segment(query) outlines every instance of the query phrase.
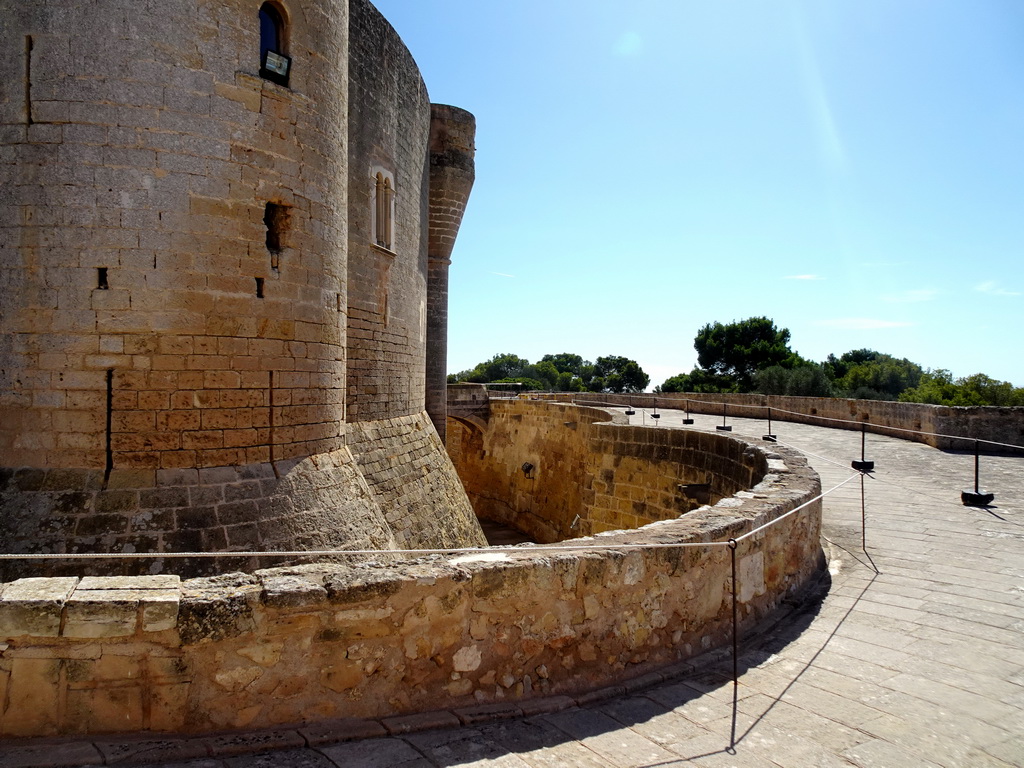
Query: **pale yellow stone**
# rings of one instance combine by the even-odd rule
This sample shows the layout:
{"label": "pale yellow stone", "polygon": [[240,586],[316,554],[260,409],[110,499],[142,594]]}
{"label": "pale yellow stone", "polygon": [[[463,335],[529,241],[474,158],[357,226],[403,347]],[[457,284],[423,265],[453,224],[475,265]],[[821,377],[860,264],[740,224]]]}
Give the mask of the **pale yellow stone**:
{"label": "pale yellow stone", "polygon": [[284,642],[267,640],[261,643],[248,646],[242,648],[237,651],[238,654],[248,659],[265,668],[274,666],[280,661],[284,646]]}
{"label": "pale yellow stone", "polygon": [[214,681],[223,688],[231,692],[237,692],[244,689],[262,676],[264,670],[258,666],[245,666],[243,667],[238,667],[228,670],[220,670],[214,673]]}
{"label": "pale yellow stone", "polygon": [[475,645],[460,648],[454,655],[452,661],[454,669],[459,672],[469,672],[477,670],[480,666],[482,660],[482,656],[479,647]]}

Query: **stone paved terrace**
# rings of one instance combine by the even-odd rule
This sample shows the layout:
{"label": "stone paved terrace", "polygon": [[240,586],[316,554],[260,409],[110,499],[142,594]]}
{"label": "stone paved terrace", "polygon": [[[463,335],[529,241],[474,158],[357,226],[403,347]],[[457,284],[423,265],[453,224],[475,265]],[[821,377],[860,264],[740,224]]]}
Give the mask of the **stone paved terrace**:
{"label": "stone paved terrace", "polygon": [[[711,659],[691,671],[688,667],[574,701],[564,698],[533,702],[522,716],[490,720],[485,712],[435,713],[422,717],[189,740],[9,743],[0,749],[0,766],[85,765],[147,762],[167,768],[426,768],[430,766],[545,767],[792,766],[1022,766],[1024,758],[1024,458],[982,458],[982,486],[997,494],[993,508],[966,508],[959,503],[959,490],[972,484],[972,456],[939,452],[924,445],[867,435],[867,458],[876,461],[876,473],[865,480],[868,557],[860,550],[860,479],[826,498],[824,530],[830,567],[819,597],[793,609],[784,620],[741,643],[741,677],[734,693],[729,659]],[[860,433],[776,422],[773,426],[781,441],[807,452],[826,490],[852,475],[848,462],[860,453]],[[737,435],[759,436],[766,431],[764,421],[729,419]],[[713,430],[722,418],[696,415],[695,428]],[[680,425],[681,412],[665,411],[658,428]],[[653,422],[638,410],[633,422]]]}

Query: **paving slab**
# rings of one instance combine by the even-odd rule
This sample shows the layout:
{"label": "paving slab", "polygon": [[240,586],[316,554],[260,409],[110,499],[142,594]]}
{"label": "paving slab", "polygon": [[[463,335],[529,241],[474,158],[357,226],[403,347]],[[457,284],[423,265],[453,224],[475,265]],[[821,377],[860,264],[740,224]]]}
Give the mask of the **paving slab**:
{"label": "paving slab", "polygon": [[374,738],[365,740],[320,747],[320,751],[339,768],[350,768],[356,766],[363,768],[433,768],[433,764],[407,742],[397,738]]}

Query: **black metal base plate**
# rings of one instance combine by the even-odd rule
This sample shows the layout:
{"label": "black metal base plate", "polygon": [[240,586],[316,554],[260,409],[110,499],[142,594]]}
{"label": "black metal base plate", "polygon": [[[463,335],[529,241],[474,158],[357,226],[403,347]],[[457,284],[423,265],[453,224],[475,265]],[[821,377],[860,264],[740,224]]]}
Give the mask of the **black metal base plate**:
{"label": "black metal base plate", "polygon": [[694,424],[694,419],[690,418],[684,418],[681,422],[685,425],[690,425]]}
{"label": "black metal base plate", "polygon": [[983,491],[963,490],[961,493],[961,500],[964,506],[970,506],[983,507],[990,505],[995,497],[994,493]]}
{"label": "black metal base plate", "polygon": [[851,467],[858,471],[865,472],[871,472],[874,468],[874,462],[866,460],[855,460],[851,462]]}
{"label": "black metal base plate", "polygon": [[720,431],[726,431],[731,432],[733,428],[732,427],[731,425],[718,425],[717,424],[716,429]]}
{"label": "black metal base plate", "polygon": [[764,434],[762,440],[769,442],[777,442],[777,435],[773,434]]}

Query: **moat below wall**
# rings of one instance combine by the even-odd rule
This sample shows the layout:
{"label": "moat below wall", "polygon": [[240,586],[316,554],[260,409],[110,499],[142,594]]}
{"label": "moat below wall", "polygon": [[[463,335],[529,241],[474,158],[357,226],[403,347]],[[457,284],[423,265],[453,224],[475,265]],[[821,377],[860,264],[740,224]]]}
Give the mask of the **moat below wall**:
{"label": "moat below wall", "polygon": [[[703,456],[717,454],[737,491],[679,516],[666,497],[651,515],[665,518],[633,530],[607,532],[555,545],[572,549],[517,547],[422,557],[411,561],[314,564],[182,581],[176,576],[22,579],[0,586],[0,735],[9,736],[144,731],[191,733],[314,722],[346,717],[375,718],[431,710],[520,701],[543,695],[577,693],[623,681],[725,644],[729,639],[732,613],[731,540],[775,520],[779,521],[736,544],[738,614],[742,627],[751,627],[806,584],[821,566],[819,481],[800,454],[712,434]],[[522,402],[509,407],[506,416],[561,424],[564,459],[597,466],[606,461],[618,472],[594,482],[590,525],[596,525],[602,496],[628,498],[628,473],[669,473],[678,430],[641,430],[594,422],[602,411]],[[540,454],[537,476],[554,471]]]}
{"label": "moat below wall", "polygon": [[676,518],[707,503],[713,503],[757,484],[767,471],[766,453],[743,441],[713,433],[625,426],[626,417],[596,408],[521,400],[491,400],[487,419],[479,425],[455,421],[449,428],[448,449],[478,517],[506,524],[544,543],[614,530],[636,528],[658,521]]}

